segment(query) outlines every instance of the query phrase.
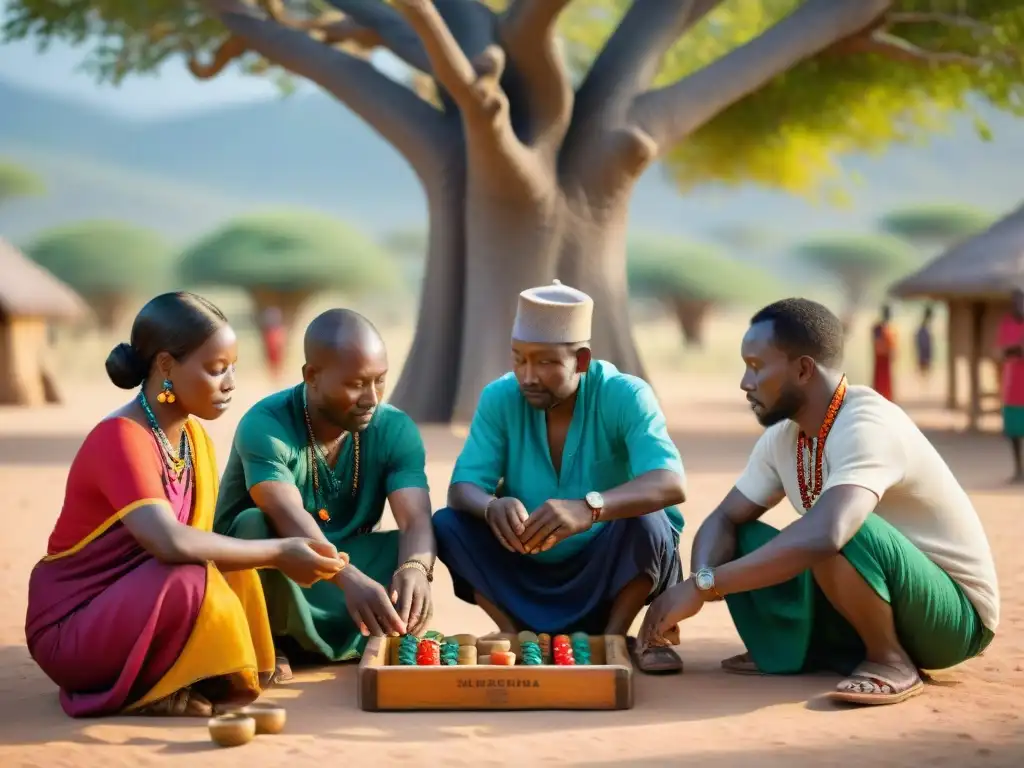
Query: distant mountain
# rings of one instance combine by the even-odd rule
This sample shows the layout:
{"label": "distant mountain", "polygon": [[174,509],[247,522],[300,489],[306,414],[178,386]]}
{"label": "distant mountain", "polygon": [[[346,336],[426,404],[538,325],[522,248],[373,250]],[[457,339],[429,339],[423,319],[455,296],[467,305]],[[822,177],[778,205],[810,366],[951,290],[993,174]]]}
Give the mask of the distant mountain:
{"label": "distant mountain", "polygon": [[[252,207],[280,204],[306,205],[333,213],[374,232],[425,225],[425,204],[417,180],[402,158],[346,108],[322,93],[223,108],[179,119],[137,123],[112,117],[80,104],[0,83],[0,154],[9,155],[44,175],[51,189],[50,197],[20,203],[0,211],[0,229],[21,238],[42,227],[85,216],[109,215],[155,226],[184,241],[224,219]],[[999,114],[990,116],[995,140],[983,143],[966,120],[954,124],[947,135],[936,137],[922,146],[898,146],[879,156],[850,158],[842,165],[850,175],[853,204],[847,208],[811,204],[778,192],[752,187],[732,191],[707,187],[684,197],[667,182],[659,168],[651,169],[638,184],[631,210],[632,228],[700,236],[739,222],[776,232],[785,243],[820,229],[870,227],[877,214],[896,205],[941,200],[960,200],[1005,211],[1024,198],[1024,184],[1013,160],[1024,155],[1024,122]]]}

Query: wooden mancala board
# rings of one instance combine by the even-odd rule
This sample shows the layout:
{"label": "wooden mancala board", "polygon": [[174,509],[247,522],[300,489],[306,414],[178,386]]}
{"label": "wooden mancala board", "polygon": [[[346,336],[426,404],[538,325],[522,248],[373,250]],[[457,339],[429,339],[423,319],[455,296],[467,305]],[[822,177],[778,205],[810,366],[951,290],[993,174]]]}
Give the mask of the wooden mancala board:
{"label": "wooden mancala board", "polygon": [[[633,708],[633,668],[624,636],[590,636],[591,663],[583,666],[525,665],[518,662],[513,666],[490,665],[452,666],[398,666],[397,660],[398,637],[372,637],[367,644],[358,669],[358,702],[363,711],[472,710],[619,710]],[[513,653],[520,649],[515,635],[487,635],[488,638],[504,637],[510,640]]]}

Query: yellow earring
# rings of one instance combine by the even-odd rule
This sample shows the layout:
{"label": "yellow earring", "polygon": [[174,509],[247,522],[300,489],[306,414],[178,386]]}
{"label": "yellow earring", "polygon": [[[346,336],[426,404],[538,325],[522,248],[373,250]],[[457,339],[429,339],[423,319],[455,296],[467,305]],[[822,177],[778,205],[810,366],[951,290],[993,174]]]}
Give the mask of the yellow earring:
{"label": "yellow earring", "polygon": [[158,394],[157,399],[160,403],[172,404],[176,401],[176,397],[173,391],[173,386],[170,380],[165,378],[163,382],[163,390]]}

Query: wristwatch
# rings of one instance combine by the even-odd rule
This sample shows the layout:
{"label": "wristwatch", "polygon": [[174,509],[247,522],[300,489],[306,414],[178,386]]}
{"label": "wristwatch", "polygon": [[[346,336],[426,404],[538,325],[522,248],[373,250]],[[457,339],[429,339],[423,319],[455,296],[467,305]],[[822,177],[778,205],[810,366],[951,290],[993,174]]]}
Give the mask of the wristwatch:
{"label": "wristwatch", "polygon": [[592,524],[598,522],[601,513],[605,503],[602,495],[596,491],[591,491],[585,495],[585,502],[592,511]]}
{"label": "wristwatch", "polygon": [[693,574],[694,582],[696,586],[703,594],[706,600],[720,600],[724,599],[715,586],[715,581],[714,570],[709,567],[703,567]]}

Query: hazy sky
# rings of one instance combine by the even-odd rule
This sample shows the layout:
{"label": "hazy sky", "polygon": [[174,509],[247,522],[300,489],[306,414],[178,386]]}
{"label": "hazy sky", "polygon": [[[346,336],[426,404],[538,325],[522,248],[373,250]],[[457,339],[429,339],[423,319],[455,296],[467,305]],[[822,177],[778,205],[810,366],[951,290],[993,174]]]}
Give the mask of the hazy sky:
{"label": "hazy sky", "polygon": [[[197,82],[180,61],[169,61],[156,76],[134,76],[127,79],[119,86],[98,85],[88,73],[81,71],[80,66],[86,55],[86,49],[55,43],[44,53],[38,53],[34,42],[21,41],[0,46],[0,79],[28,88],[50,92],[65,97],[76,98],[130,117],[153,118],[257,99],[275,98],[278,94],[274,85],[260,78],[248,77],[229,71],[210,81]],[[384,69],[395,65],[383,55],[379,62]]]}

